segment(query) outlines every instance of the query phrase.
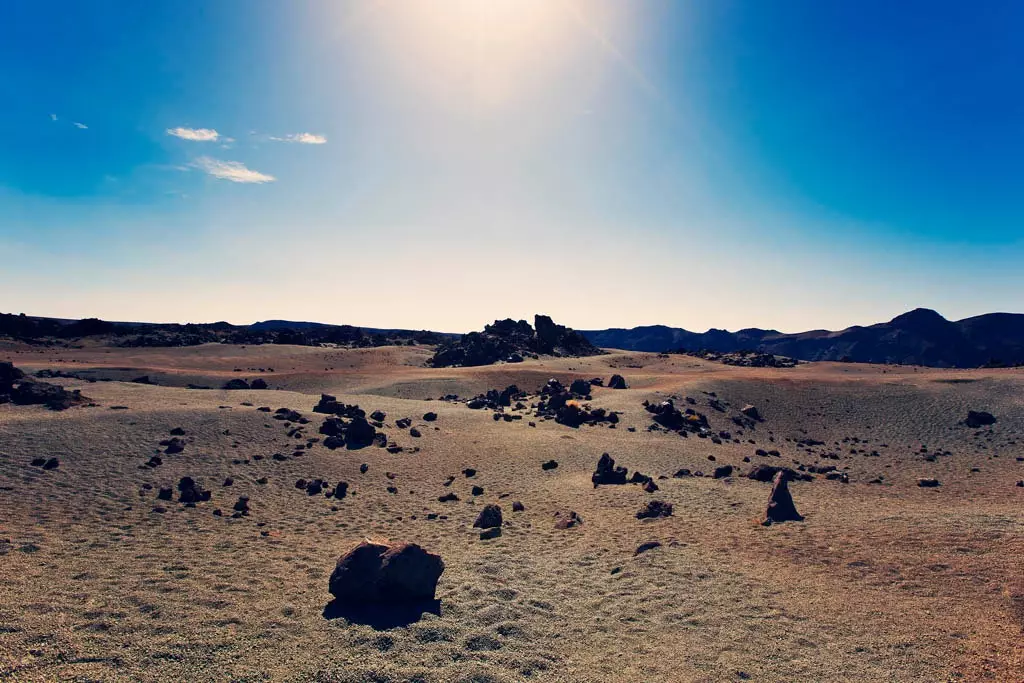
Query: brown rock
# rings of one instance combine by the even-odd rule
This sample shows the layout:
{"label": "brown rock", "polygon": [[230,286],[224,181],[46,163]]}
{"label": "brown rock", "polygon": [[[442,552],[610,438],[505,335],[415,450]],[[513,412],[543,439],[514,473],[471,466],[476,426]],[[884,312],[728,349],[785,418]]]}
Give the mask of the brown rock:
{"label": "brown rock", "polygon": [[437,583],[444,569],[444,564],[440,556],[429,553],[416,544],[408,543],[391,544],[363,541],[352,548],[340,557],[329,581],[329,592],[340,602],[345,604],[402,603],[428,601],[434,599]]}
{"label": "brown rock", "polygon": [[788,479],[784,472],[779,471],[775,476],[771,493],[764,518],[762,522],[765,526],[775,523],[790,521],[803,521],[803,517],[797,511],[788,487]]}

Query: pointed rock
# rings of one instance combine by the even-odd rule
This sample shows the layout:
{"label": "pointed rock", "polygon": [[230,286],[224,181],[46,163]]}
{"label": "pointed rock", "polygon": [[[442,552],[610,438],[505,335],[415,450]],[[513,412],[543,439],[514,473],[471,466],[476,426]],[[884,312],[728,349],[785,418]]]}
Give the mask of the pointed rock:
{"label": "pointed rock", "polygon": [[772,490],[766,510],[765,517],[762,522],[765,526],[775,523],[790,521],[803,521],[803,517],[797,511],[788,487],[788,479],[784,472],[779,471],[774,477]]}

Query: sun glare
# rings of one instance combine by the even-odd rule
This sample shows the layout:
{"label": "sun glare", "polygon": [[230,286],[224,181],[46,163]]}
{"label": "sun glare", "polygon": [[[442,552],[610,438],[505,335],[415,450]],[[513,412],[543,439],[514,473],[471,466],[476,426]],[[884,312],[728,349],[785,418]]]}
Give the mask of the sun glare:
{"label": "sun glare", "polygon": [[431,0],[382,0],[375,15],[376,37],[394,53],[403,78],[435,90],[440,98],[450,98],[455,87],[477,107],[488,108],[502,105],[527,94],[529,90],[546,83],[551,73],[582,38],[578,25],[565,0],[449,0],[442,2]]}

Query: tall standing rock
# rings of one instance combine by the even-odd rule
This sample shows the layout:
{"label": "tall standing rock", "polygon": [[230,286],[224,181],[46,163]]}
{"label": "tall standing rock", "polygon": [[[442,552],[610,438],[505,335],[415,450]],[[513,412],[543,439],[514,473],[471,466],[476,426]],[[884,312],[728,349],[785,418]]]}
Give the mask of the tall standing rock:
{"label": "tall standing rock", "polygon": [[804,517],[797,512],[794,502],[788,488],[788,478],[784,471],[779,471],[774,477],[772,490],[762,524],[766,525],[788,521],[803,521]]}

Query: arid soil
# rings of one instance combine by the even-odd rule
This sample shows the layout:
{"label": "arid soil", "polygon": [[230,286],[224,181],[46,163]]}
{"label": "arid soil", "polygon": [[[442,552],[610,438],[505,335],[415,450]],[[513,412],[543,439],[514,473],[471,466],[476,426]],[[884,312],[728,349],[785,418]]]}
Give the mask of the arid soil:
{"label": "arid soil", "polygon": [[[47,350],[6,342],[0,356],[28,372],[49,369],[78,375],[45,380],[81,390],[94,404],[55,413],[39,406],[0,405],[0,680],[574,681],[1024,681],[1024,486],[1024,370],[961,371],[823,362],[778,369],[733,367],[684,356],[624,352],[462,369],[424,367],[431,348],[405,347],[347,350],[283,346]],[[324,618],[329,576],[340,551],[365,538],[415,542],[444,558],[439,612],[397,625]],[[621,412],[619,424],[573,428],[527,416],[511,422],[439,397],[453,393],[465,398],[513,383],[532,393],[549,379],[608,378],[615,372],[627,378],[628,390],[593,387],[591,405]],[[326,416],[310,412],[323,391],[385,416],[383,432],[404,450],[303,448]],[[834,465],[850,483],[818,475],[789,485],[803,521],[761,526],[770,485],[741,476],[760,463],[788,467]],[[670,398],[707,416],[720,441],[655,430],[642,402]],[[622,465],[653,477],[659,490],[649,494],[636,484],[593,487],[590,474],[604,451]],[[192,508],[156,496],[186,475],[212,494]],[[482,541],[472,522],[486,503],[499,503],[505,520],[501,537]],[[349,495],[340,501],[295,488],[298,478],[349,482]],[[651,499],[672,503],[673,516],[641,520],[634,514]],[[997,423],[977,430],[960,424],[969,409],[990,411]],[[269,390],[222,391],[227,380],[265,378]],[[742,428],[731,420],[746,403],[756,406],[764,420]],[[311,422],[289,425],[259,407],[294,409]],[[671,476],[682,468],[709,475],[721,465],[734,465],[733,477]],[[556,530],[554,514],[574,510],[584,523]],[[183,451],[169,454],[158,444],[182,428]],[[250,515],[230,516],[240,495],[249,497]],[[59,458],[56,470],[30,465],[35,458]],[[394,425],[407,416],[421,437]],[[653,540],[662,545],[637,555],[637,547]],[[937,478],[939,486],[919,487],[918,478]],[[437,500],[452,491],[459,501]]]}

